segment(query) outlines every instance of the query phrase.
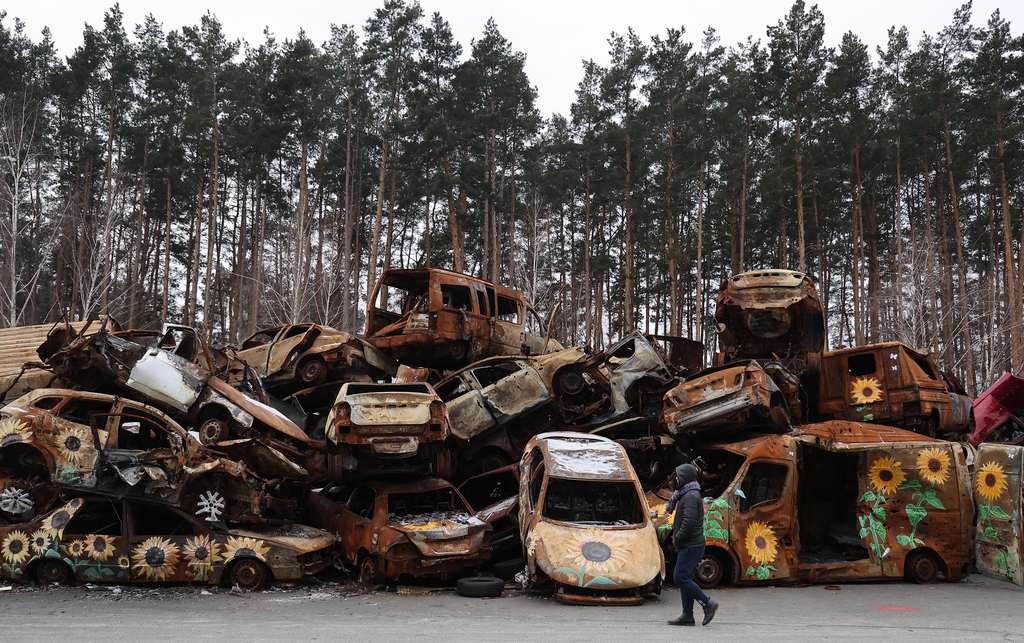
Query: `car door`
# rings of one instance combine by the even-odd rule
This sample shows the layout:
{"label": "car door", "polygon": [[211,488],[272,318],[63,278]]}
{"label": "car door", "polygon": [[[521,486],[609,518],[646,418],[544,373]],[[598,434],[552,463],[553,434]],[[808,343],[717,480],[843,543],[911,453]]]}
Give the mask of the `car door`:
{"label": "car door", "polygon": [[238,357],[255,369],[259,375],[264,377],[268,375],[268,362],[276,340],[282,331],[282,326],[258,331],[242,342],[242,350],[238,352]]}
{"label": "car door", "polygon": [[981,444],[977,452],[973,485],[977,519],[975,539],[975,560],[978,571],[985,575],[1011,582],[1019,586],[1024,585],[1024,576],[1021,559],[1024,552],[1021,541],[1019,518],[1022,514],[1022,468],[1024,464],[1024,447],[992,444]]}
{"label": "car door", "polygon": [[62,538],[64,561],[72,569],[77,580],[82,582],[125,581],[129,580],[130,550],[122,500],[112,499],[86,500],[64,529]]}
{"label": "car door", "polygon": [[346,506],[341,513],[340,519],[341,535],[345,558],[353,565],[358,565],[358,557],[360,549],[370,550],[373,544],[370,536],[367,532],[376,510],[377,494],[373,488],[364,484],[360,484],[353,491]]}
{"label": "car door", "polygon": [[[143,495],[147,489],[158,497],[164,497],[168,488],[177,485],[180,466],[177,456],[183,452],[183,438],[169,429],[165,419],[121,400],[116,406],[108,421],[109,435],[107,446],[102,453],[103,471],[102,476],[116,477],[129,486],[139,490],[131,495]],[[104,486],[110,488],[117,486],[114,480],[103,480]]]}
{"label": "car door", "polygon": [[96,485],[100,451],[108,436],[107,419],[112,407],[112,401],[83,398],[72,398],[58,408],[52,423],[36,427],[36,439],[45,443],[54,456],[53,480],[59,485],[92,490]]}
{"label": "car door", "polygon": [[[207,544],[209,539],[202,533],[197,533],[196,525],[191,518],[173,508],[145,503],[128,502],[130,559],[131,567],[130,575],[133,582],[145,583],[154,582],[180,582],[198,580],[197,573],[205,581],[209,575],[209,563],[219,557],[211,550],[212,544]],[[196,545],[210,553],[209,562],[196,557]]]}
{"label": "car door", "polygon": [[731,518],[729,522],[730,544],[739,561],[738,577],[744,582],[782,580],[791,578],[790,564],[796,561],[795,488],[795,472],[791,462],[783,460],[754,460],[748,462],[732,487],[730,502]]}

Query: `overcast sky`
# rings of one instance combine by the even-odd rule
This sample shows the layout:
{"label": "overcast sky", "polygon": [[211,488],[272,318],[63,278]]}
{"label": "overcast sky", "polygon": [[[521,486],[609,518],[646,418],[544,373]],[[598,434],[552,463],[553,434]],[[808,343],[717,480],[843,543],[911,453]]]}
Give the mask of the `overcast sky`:
{"label": "overcast sky", "polygon": [[[503,35],[527,57],[526,72],[538,91],[538,106],[545,117],[557,112],[567,114],[582,73],[581,60],[592,59],[607,64],[607,38],[612,31],[623,33],[631,26],[645,41],[671,27],[685,27],[688,37],[698,43],[705,28],[715,27],[724,45],[731,46],[750,37],[766,40],[766,26],[776,24],[792,6],[792,0],[676,0],[518,0],[514,2],[486,2],[470,0],[420,0],[426,15],[438,11],[451,25],[454,35],[468,53],[471,39],[478,38],[487,19],[493,17]],[[207,10],[218,16],[228,36],[259,44],[266,26],[280,39],[294,37],[302,28],[314,42],[323,43],[329,36],[331,23],[362,26],[383,0],[234,0],[172,0],[164,3],[151,0],[122,0],[120,4],[129,33],[150,12],[168,31],[197,23]],[[949,23],[961,0],[822,0],[817,3],[825,17],[827,46],[836,46],[846,31],[853,31],[873,49],[886,42],[888,26],[907,26],[915,44],[923,32],[934,34]],[[32,40],[38,40],[43,27],[49,27],[60,54],[68,55],[81,44],[85,23],[101,29],[104,12],[114,3],[95,0],[37,0],[6,7],[8,29],[14,16],[22,19]],[[1020,0],[974,0],[973,22],[980,27],[997,8],[1011,24],[1012,34],[1019,35],[1024,25],[1024,3]]]}

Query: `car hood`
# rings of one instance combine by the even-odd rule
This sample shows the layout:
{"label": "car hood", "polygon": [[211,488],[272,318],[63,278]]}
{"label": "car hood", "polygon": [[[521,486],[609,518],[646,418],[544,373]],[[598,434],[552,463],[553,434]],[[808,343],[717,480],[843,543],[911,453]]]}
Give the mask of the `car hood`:
{"label": "car hood", "polygon": [[431,515],[409,517],[389,520],[388,527],[403,534],[423,554],[429,556],[467,554],[478,551],[483,543],[484,533],[492,529],[490,525],[474,517],[463,514],[435,518]]}
{"label": "car hood", "polygon": [[291,548],[300,553],[312,552],[335,545],[336,536],[324,530],[298,524],[289,525],[252,527],[245,529],[232,529],[227,534],[240,538],[253,538],[269,542],[279,546]]}
{"label": "car hood", "polygon": [[538,521],[530,531],[525,542],[528,560],[532,559],[537,567],[556,582],[568,585],[596,589],[630,589],[644,586],[664,574],[664,555],[658,541],[654,526],[649,522],[639,527],[627,529],[569,525]]}

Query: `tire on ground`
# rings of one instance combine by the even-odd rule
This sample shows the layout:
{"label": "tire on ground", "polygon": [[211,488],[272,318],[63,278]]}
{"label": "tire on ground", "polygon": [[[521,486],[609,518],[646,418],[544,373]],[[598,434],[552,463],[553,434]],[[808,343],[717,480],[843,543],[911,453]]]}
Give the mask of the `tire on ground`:
{"label": "tire on ground", "polygon": [[497,597],[501,595],[504,589],[504,581],[496,577],[479,576],[462,578],[457,581],[457,592],[460,596],[469,597]]}

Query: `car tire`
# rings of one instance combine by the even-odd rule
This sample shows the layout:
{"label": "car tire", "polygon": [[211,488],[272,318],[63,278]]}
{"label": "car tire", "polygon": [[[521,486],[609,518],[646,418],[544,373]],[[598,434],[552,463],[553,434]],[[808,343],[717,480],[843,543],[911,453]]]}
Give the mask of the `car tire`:
{"label": "car tire", "polygon": [[695,571],[694,578],[698,585],[704,589],[711,589],[716,587],[721,583],[725,573],[725,567],[721,559],[716,554],[706,553],[697,566]]}
{"label": "car tire", "polygon": [[198,429],[199,439],[202,444],[208,446],[229,439],[230,435],[230,426],[227,420],[221,416],[217,415],[211,415],[203,420]]}
{"label": "car tire", "polygon": [[323,359],[318,356],[313,356],[304,360],[297,369],[298,379],[304,383],[310,385],[314,385],[319,384],[325,381],[327,377],[327,368]]}
{"label": "car tire", "polygon": [[582,392],[585,385],[585,381],[582,372],[574,368],[566,368],[557,374],[557,386],[562,393],[569,396],[573,396]]}
{"label": "car tire", "polygon": [[494,563],[492,569],[494,576],[505,581],[513,580],[518,573],[524,571],[526,566],[526,562],[525,558],[520,557]]}
{"label": "car tire", "polygon": [[378,557],[371,555],[366,555],[360,563],[360,582],[367,588],[383,583],[385,579],[382,567]]}
{"label": "car tire", "polygon": [[467,577],[458,580],[456,588],[459,595],[465,597],[475,597],[480,598],[501,596],[504,589],[504,581],[498,577],[479,576],[477,577]]}
{"label": "car tire", "polygon": [[905,564],[905,574],[907,579],[919,584],[932,584],[936,579],[939,572],[939,565],[934,556],[927,552],[915,552],[908,557]]}
{"label": "car tire", "polygon": [[54,583],[62,585],[67,584],[72,577],[71,569],[63,562],[55,559],[43,559],[36,569],[36,577],[40,585],[50,585]]}
{"label": "car tire", "polygon": [[262,588],[267,578],[267,573],[266,568],[263,563],[255,559],[245,558],[234,563],[231,568],[229,574],[229,579],[232,586],[237,586],[241,589],[247,591],[256,591]]}

